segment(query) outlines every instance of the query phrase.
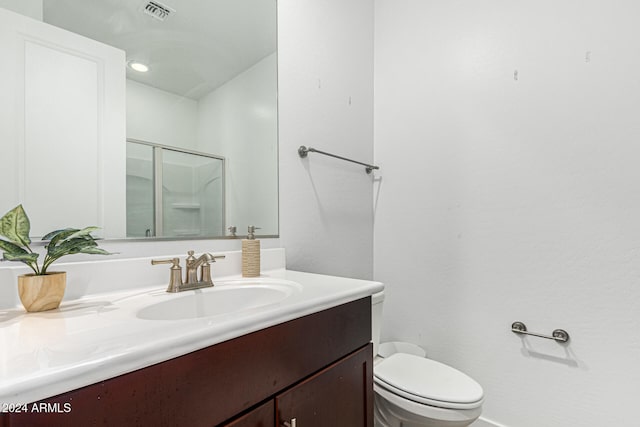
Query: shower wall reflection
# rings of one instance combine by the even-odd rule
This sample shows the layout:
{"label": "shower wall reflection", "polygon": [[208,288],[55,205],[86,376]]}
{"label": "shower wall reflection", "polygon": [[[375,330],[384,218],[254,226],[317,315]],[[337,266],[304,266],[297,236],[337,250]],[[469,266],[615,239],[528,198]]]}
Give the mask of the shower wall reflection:
{"label": "shower wall reflection", "polygon": [[128,140],[127,148],[127,237],[141,238],[150,237],[171,237],[188,238],[202,236],[223,236],[225,228],[224,161],[221,157],[170,148],[147,142]]}

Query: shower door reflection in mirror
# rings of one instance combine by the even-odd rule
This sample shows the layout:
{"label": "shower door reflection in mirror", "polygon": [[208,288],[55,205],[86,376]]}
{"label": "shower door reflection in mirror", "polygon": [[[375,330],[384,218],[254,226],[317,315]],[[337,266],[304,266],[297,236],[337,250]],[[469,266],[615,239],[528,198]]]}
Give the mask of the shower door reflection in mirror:
{"label": "shower door reflection in mirror", "polygon": [[140,141],[128,140],[127,145],[127,237],[141,238],[150,237],[172,237],[185,238],[201,236],[223,236],[225,227],[224,182],[224,158],[217,156],[172,148]]}

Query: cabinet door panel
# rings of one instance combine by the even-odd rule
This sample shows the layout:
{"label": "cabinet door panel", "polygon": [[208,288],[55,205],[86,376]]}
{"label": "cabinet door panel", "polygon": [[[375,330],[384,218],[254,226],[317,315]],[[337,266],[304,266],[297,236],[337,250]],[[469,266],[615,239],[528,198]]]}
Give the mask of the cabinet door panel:
{"label": "cabinet door panel", "polygon": [[221,427],[273,427],[275,420],[274,406],[275,404],[273,400],[271,400],[242,416],[228,423],[222,425]]}
{"label": "cabinet door panel", "polygon": [[321,371],[288,391],[276,397],[277,426],[293,425],[292,420],[295,419],[295,425],[302,427],[373,427],[373,376],[372,345],[370,344]]}

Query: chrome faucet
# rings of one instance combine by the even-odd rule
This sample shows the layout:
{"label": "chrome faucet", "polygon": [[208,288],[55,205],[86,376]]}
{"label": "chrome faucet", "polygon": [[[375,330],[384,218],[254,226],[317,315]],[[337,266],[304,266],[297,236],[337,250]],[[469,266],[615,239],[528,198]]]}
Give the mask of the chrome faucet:
{"label": "chrome faucet", "polygon": [[197,258],[194,255],[194,251],[190,250],[186,259],[186,277],[184,282],[182,279],[182,269],[179,264],[180,259],[176,258],[161,260],[151,260],[152,265],[172,263],[169,286],[166,291],[172,293],[214,286],[211,276],[211,264],[218,259],[224,259],[225,255],[220,255],[214,256],[209,253],[205,253]]}

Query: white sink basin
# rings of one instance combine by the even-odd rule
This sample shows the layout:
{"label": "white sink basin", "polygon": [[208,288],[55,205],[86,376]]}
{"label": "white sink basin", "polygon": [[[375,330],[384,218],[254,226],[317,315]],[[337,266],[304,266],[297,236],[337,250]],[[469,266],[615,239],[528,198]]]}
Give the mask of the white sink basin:
{"label": "white sink basin", "polygon": [[211,288],[185,292],[173,295],[166,295],[170,299],[145,307],[137,312],[137,318],[151,320],[174,320],[189,319],[215,316],[257,308],[279,303],[293,294],[300,291],[300,285],[295,282],[257,279],[255,280],[242,280],[230,281],[218,284]]}

